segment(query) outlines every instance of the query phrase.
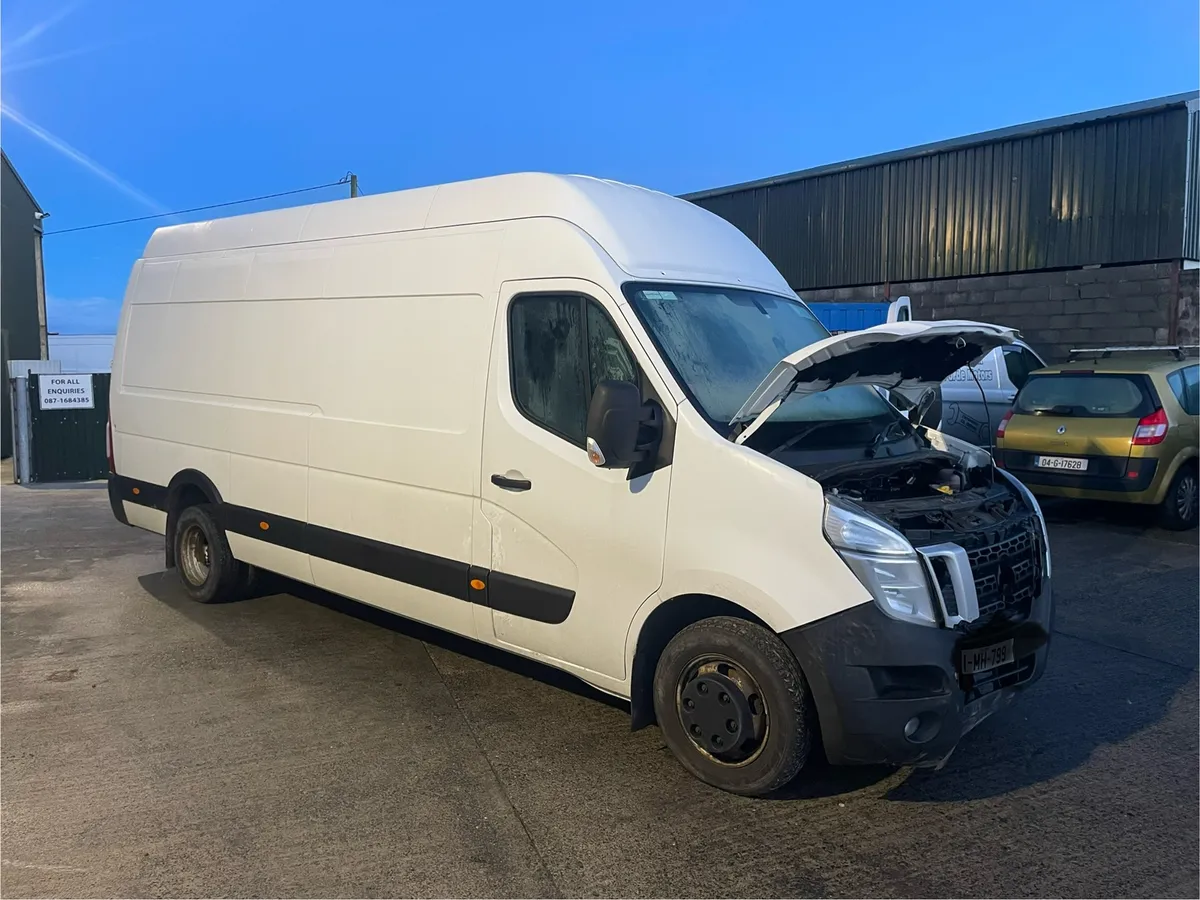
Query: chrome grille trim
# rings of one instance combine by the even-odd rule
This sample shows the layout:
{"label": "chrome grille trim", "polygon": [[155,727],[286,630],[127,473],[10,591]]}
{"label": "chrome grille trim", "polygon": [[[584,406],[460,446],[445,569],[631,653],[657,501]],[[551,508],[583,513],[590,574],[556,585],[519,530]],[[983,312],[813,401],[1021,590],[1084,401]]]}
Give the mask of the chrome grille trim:
{"label": "chrome grille trim", "polygon": [[[948,542],[917,548],[924,561],[929,579],[943,615],[946,627],[952,628],[963,622],[971,622],[979,617],[978,595],[967,551],[958,544]],[[945,564],[953,594],[952,603],[948,601],[939,578],[935,560]]]}

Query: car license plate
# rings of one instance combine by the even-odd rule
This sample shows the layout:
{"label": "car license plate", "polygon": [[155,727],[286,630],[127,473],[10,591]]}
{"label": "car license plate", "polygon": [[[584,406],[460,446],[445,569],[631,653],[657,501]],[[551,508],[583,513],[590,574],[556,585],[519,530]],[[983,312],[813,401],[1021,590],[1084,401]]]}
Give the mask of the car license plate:
{"label": "car license plate", "polygon": [[1048,456],[1037,456],[1036,461],[1036,467],[1073,471],[1086,471],[1088,467],[1088,460],[1075,458]]}
{"label": "car license plate", "polygon": [[1013,657],[1013,640],[1009,639],[998,643],[962,651],[962,670],[964,674],[978,674],[1001,666],[1012,661]]}

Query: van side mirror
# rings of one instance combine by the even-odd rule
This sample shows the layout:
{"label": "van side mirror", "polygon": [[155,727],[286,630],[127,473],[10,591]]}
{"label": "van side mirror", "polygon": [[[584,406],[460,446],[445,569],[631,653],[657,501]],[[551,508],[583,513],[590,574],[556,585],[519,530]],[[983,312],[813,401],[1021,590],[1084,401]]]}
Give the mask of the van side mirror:
{"label": "van side mirror", "polygon": [[[642,403],[640,389],[629,381],[606,380],[597,384],[590,403],[586,422],[587,450],[590,461],[599,468],[628,468],[641,461],[656,448],[661,432],[661,418],[656,405]],[[639,434],[643,426],[651,426],[649,439]]]}

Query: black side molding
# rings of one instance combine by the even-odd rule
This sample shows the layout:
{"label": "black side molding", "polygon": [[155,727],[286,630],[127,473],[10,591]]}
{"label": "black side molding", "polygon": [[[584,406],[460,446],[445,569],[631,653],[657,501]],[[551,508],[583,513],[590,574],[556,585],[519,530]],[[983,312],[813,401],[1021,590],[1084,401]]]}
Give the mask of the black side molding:
{"label": "black side molding", "polygon": [[310,555],[465,601],[470,599],[468,587],[468,564],[410,549],[340,532],[320,526],[308,525],[305,532],[307,551]]}
{"label": "black side molding", "polygon": [[502,572],[492,572],[488,580],[488,604],[492,609],[549,624],[560,624],[566,620],[573,606],[574,592],[567,589],[545,584]]}
{"label": "black side molding", "polygon": [[[108,483],[110,498],[163,511],[168,510],[168,489],[165,487],[115,474],[111,474]],[[124,516],[123,510],[118,519]]]}
{"label": "black side molding", "polygon": [[[225,530],[457,599],[549,624],[561,624],[569,616],[575,596],[574,591],[396,545],[225,502],[215,502],[211,505],[216,522]],[[169,491],[163,487],[115,475],[109,479],[110,504],[118,521],[128,525],[122,501],[167,511],[169,507]]]}

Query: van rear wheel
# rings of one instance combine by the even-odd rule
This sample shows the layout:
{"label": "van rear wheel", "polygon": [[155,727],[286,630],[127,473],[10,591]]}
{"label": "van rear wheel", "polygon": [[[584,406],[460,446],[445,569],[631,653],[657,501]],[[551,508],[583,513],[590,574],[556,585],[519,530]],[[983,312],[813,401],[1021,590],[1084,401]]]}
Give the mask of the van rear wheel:
{"label": "van rear wheel", "polygon": [[811,713],[807,686],[796,660],[777,635],[755,623],[732,617],[713,617],[683,628],[666,647],[657,665],[654,683],[655,714],[668,746],[686,769],[703,781],[722,790],[749,796],[766,795],[792,781],[808,759],[815,725]]}
{"label": "van rear wheel", "polygon": [[175,529],[175,558],[180,581],[191,598],[202,603],[226,602],[244,598],[249,589],[253,575],[251,567],[235,558],[230,549],[224,531],[215,522],[207,505],[187,507],[179,516]]}

